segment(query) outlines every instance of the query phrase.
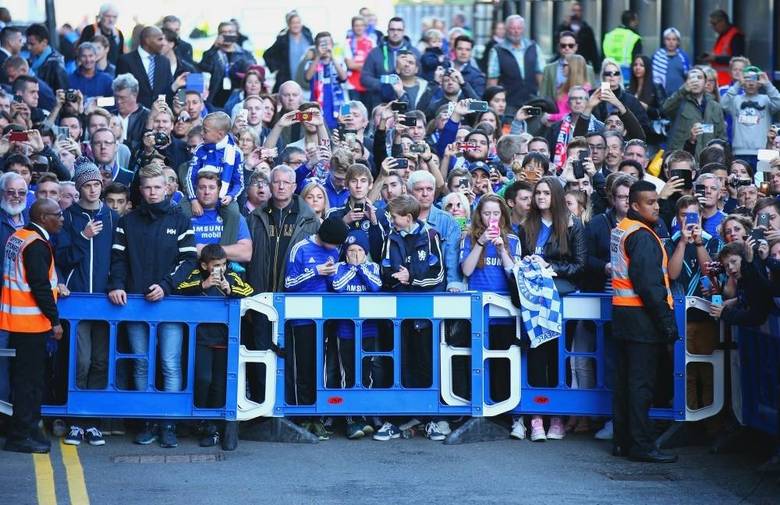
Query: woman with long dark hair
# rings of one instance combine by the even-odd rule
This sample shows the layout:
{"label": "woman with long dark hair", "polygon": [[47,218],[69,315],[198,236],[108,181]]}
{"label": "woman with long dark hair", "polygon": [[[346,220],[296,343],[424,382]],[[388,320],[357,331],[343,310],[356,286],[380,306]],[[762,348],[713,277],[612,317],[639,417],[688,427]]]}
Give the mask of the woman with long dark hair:
{"label": "woman with long dark hair", "polygon": [[[587,250],[583,225],[579,219],[571,215],[566,205],[563,188],[558,178],[548,176],[540,179],[535,186],[531,206],[520,232],[524,256],[530,256],[532,261],[539,262],[542,266],[551,268],[555,274],[554,283],[561,297],[577,290],[581,275],[585,269]],[[559,343],[557,339],[549,341],[529,350],[527,362],[529,384],[533,387],[556,387],[558,383],[558,349]],[[537,415],[531,418],[531,441],[541,441],[547,439],[562,439],[565,435],[565,429],[561,417],[555,416],[551,417],[549,429],[545,435],[543,418]]]}
{"label": "woman with long dark hair", "polygon": [[661,118],[660,108],[665,98],[665,93],[662,87],[654,81],[652,62],[649,57],[642,55],[638,55],[634,60],[631,67],[631,75],[628,88],[628,92],[638,99],[643,108],[646,110],[651,121],[653,121]]}

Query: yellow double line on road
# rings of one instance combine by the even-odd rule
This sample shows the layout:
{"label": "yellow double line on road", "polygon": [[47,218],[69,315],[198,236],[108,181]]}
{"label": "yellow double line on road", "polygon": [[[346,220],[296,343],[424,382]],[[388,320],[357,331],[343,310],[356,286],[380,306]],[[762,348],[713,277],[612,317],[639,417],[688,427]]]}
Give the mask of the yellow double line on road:
{"label": "yellow double line on road", "polygon": [[[66,470],[69,497],[71,505],[89,505],[89,499],[86,487],[83,469],[75,446],[68,445],[60,441],[60,448],[63,464]],[[57,505],[54,471],[51,460],[50,454],[33,454],[36,482],[37,497],[39,505]]]}

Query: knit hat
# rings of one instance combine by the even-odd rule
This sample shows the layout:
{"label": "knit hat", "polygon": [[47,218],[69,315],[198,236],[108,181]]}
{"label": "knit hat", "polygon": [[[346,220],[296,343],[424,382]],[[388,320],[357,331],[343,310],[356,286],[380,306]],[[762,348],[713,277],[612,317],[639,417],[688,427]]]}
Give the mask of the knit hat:
{"label": "knit hat", "polygon": [[332,245],[342,245],[347,237],[348,229],[343,220],[332,216],[324,220],[320,226],[318,233],[319,239],[323,242]]}
{"label": "knit hat", "polygon": [[368,236],[366,232],[362,230],[351,230],[348,234],[344,243],[344,250],[348,249],[351,245],[358,245],[363,249],[365,254],[369,254],[369,241]]}
{"label": "knit hat", "polygon": [[78,192],[82,186],[88,182],[93,181],[99,181],[102,186],[103,181],[98,167],[89,158],[81,156],[77,159],[74,166],[74,175],[73,179]]}

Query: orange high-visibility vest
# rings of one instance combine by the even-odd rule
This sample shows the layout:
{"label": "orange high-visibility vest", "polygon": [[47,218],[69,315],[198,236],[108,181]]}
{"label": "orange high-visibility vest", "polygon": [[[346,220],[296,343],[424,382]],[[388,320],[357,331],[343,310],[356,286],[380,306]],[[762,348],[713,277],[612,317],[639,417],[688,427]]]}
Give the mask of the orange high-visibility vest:
{"label": "orange high-visibility vest", "polygon": [[[0,294],[0,329],[11,332],[24,333],[42,333],[52,329],[51,321],[43,314],[32,295],[28,282],[23,260],[23,253],[27,246],[37,240],[43,240],[51,251],[51,245],[46,241],[35,231],[22,228],[16,231],[8,240],[5,251],[4,264],[4,280],[2,290]],[[52,260],[48,274],[53,295],[56,302],[58,292],[57,288],[58,282],[53,260]]]}
{"label": "orange high-visibility vest", "polygon": [[662,242],[652,229],[640,221],[624,218],[612,231],[610,248],[611,254],[613,298],[613,305],[627,307],[643,307],[643,303],[639,295],[635,292],[633,284],[628,274],[630,259],[626,253],[625,242],[630,235],[640,229],[645,229],[651,232],[652,236],[657,240],[663,256],[662,267],[667,294],[666,300],[671,310],[673,306],[673,300],[670,289],[670,283],[668,275],[668,257]]}
{"label": "orange high-visibility vest", "polygon": [[[741,34],[740,30],[735,26],[731,26],[722,36],[718,38],[713,48],[712,53],[715,56],[733,56],[731,48],[731,42],[735,36]],[[717,71],[718,81],[718,86],[726,86],[730,84],[732,79],[729,69],[729,64],[719,64],[713,62],[711,66]]]}

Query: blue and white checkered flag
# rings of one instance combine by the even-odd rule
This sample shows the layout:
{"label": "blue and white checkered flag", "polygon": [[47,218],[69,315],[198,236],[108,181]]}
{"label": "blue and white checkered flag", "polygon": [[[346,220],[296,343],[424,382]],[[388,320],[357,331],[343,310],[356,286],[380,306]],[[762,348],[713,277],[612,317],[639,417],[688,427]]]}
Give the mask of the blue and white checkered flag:
{"label": "blue and white checkered flag", "polygon": [[522,322],[531,342],[531,348],[535,348],[544,343],[560,336],[562,332],[561,300],[553,279],[554,273],[551,268],[544,268],[538,263],[532,261],[527,257],[520,262],[515,263],[513,270],[517,285],[521,306],[521,314]]}

